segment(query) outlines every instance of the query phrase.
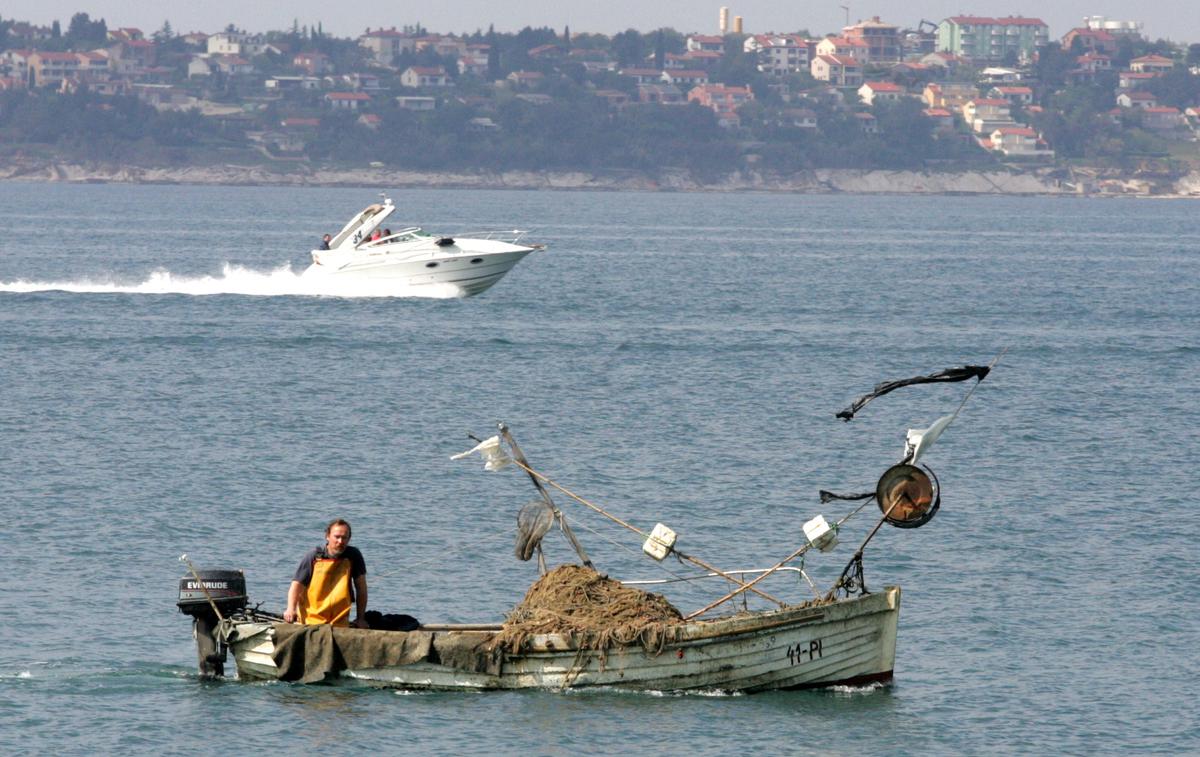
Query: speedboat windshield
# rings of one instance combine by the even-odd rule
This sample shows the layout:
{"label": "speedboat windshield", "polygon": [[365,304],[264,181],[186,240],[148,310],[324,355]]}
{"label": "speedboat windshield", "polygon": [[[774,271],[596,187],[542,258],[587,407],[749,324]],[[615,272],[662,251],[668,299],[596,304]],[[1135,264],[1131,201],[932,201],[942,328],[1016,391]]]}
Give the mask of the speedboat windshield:
{"label": "speedboat windshield", "polygon": [[330,242],[330,248],[335,249],[347,244],[354,245],[369,237],[373,230],[381,224],[396,209],[390,199],[385,199],[384,203],[370,205],[354,217]]}

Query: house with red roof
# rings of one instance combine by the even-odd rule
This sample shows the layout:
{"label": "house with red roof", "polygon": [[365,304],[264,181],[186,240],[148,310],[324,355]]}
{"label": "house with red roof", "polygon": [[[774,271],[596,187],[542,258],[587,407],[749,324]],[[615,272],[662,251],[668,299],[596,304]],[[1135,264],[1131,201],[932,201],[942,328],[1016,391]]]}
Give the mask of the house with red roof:
{"label": "house with red roof", "polygon": [[1053,157],[1053,153],[1033,129],[1026,126],[1015,125],[996,128],[989,134],[990,148],[1009,157],[1033,157],[1042,158]]}
{"label": "house with red roof", "polygon": [[680,87],[681,89],[685,89],[696,86],[708,84],[709,80],[707,72],[702,70],[691,70],[681,69],[677,70],[667,69],[662,72],[660,78],[662,82]]}
{"label": "house with red roof", "polygon": [[695,102],[703,107],[711,109],[716,113],[719,125],[726,127],[736,127],[740,125],[740,118],[736,111],[743,105],[754,100],[754,95],[750,88],[745,86],[727,86],[723,84],[704,84],[693,87],[688,93],[687,98],[689,102]]}
{"label": "house with red roof", "polygon": [[488,74],[489,68],[490,45],[483,44],[468,45],[465,53],[457,58],[456,65],[460,75],[469,75],[483,77]]}
{"label": "house with red roof", "polygon": [[923,83],[935,78],[939,78],[944,72],[941,68],[914,61],[904,61],[892,65],[889,70],[894,77],[900,77],[906,80]]}
{"label": "house with red roof", "polygon": [[646,104],[669,105],[677,105],[686,104],[686,98],[679,88],[673,85],[661,83],[637,84],[638,102]]}
{"label": "house with red roof", "polygon": [[799,35],[777,34],[750,35],[743,41],[743,51],[755,55],[757,70],[777,78],[800,72],[807,72],[811,63],[807,40]]}
{"label": "house with red roof", "polygon": [[954,129],[954,117],[952,112],[945,108],[928,108],[923,110],[923,114],[932,121],[936,130],[943,131],[949,131]]}
{"label": "house with red roof", "polygon": [[869,61],[869,46],[863,39],[829,36],[817,42],[815,49],[816,56],[828,55],[853,58],[861,64]]}
{"label": "house with red roof", "polygon": [[296,75],[298,76],[283,76],[269,77],[264,80],[263,85],[266,90],[273,92],[298,91],[314,91],[320,89],[321,80],[317,77]]}
{"label": "house with red roof", "polygon": [[1009,101],[1001,98],[977,98],[968,102],[963,106],[962,111],[964,120],[972,131],[983,134],[989,134],[997,128],[1013,125]]}
{"label": "house with red roof", "polygon": [[831,55],[817,55],[813,60],[810,67],[811,74],[816,80],[828,82],[838,87],[855,88],[860,87],[863,81],[862,66],[856,59],[847,56]]}
{"label": "house with red roof", "polygon": [[1118,88],[1129,90],[1143,88],[1150,82],[1163,75],[1161,72],[1145,72],[1121,71],[1118,75]]}
{"label": "house with red roof", "polygon": [[328,92],[324,98],[326,103],[335,110],[341,110],[356,111],[365,106],[371,104],[371,97],[367,93],[361,92]]}
{"label": "house with red roof", "polygon": [[630,98],[628,94],[620,90],[608,89],[598,89],[593,92],[593,95],[605,101],[608,106],[619,109],[629,104]]}
{"label": "house with red roof", "polygon": [[878,121],[873,114],[863,112],[853,113],[853,117],[858,124],[861,131],[867,134],[879,134],[879,130]]}
{"label": "house with red roof", "polygon": [[106,35],[108,40],[119,42],[119,41],[140,40],[144,40],[144,34],[140,29],[132,27],[124,27],[116,29],[108,29]]}
{"label": "house with red roof", "polygon": [[948,72],[952,72],[961,66],[969,62],[965,58],[946,51],[937,51],[926,55],[921,58],[919,62],[925,65],[946,69]]}
{"label": "house with red roof", "polygon": [[979,97],[979,89],[973,84],[958,82],[939,82],[926,85],[922,97],[929,106],[935,108],[945,108],[954,111],[959,111],[969,101]]}
{"label": "house with red roof", "polygon": [[1031,87],[1020,85],[1001,85],[992,87],[988,92],[988,98],[1004,99],[1008,100],[1012,106],[1019,105],[1023,106],[1031,104],[1033,99],[1033,91]]}
{"label": "house with red roof", "polygon": [[1132,59],[1129,64],[1130,71],[1137,73],[1166,73],[1175,67],[1175,63],[1172,59],[1159,55],[1148,55]]}
{"label": "house with red roof", "polygon": [[869,19],[843,28],[841,37],[850,40],[859,40],[868,46],[867,56],[864,61],[885,64],[898,62],[902,56],[903,41],[899,26],[882,21],[878,15]]}
{"label": "house with red roof", "polygon": [[1109,55],[1101,53],[1087,53],[1076,58],[1076,64],[1080,70],[1094,73],[1100,71],[1111,70],[1112,60]]}
{"label": "house with red roof", "polygon": [[549,43],[530,48],[526,54],[532,60],[549,60],[554,61],[563,59],[566,55],[566,52],[561,45],[553,43]]}
{"label": "house with red roof", "polygon": [[904,88],[892,82],[870,81],[864,83],[857,91],[860,100],[867,105],[873,106],[880,102],[894,102],[900,100],[905,94]]}
{"label": "house with red roof", "polygon": [[35,87],[57,86],[65,79],[72,77],[78,72],[80,62],[76,53],[64,52],[37,51],[28,56],[27,65]]}
{"label": "house with red roof", "polygon": [[1142,124],[1145,128],[1160,131],[1167,131],[1185,127],[1187,123],[1182,113],[1177,108],[1168,106],[1158,106],[1141,109]]}
{"label": "house with red roof", "polygon": [[381,28],[373,31],[369,30],[358,38],[358,44],[367,51],[375,62],[385,66],[391,66],[396,58],[404,52],[414,52],[416,48],[416,40],[414,36],[400,32],[393,27],[387,30]]}
{"label": "house with red roof", "polygon": [[461,39],[452,35],[428,35],[414,39],[415,51],[431,50],[441,57],[460,56],[466,52],[467,46],[465,39]]}
{"label": "house with red roof", "polygon": [[[664,66],[688,69],[700,69],[709,70],[717,66],[724,57],[721,53],[703,50],[691,50],[678,55],[668,53],[665,57]],[[674,65],[666,65],[671,61]]]}
{"label": "house with red roof", "polygon": [[116,41],[108,46],[106,50],[112,70],[121,74],[127,74],[142,69],[152,67],[156,61],[157,48],[152,41],[123,39]]}
{"label": "house with red roof", "polygon": [[211,55],[209,60],[216,70],[227,75],[236,76],[249,75],[255,72],[254,65],[242,57],[235,55]]}
{"label": "house with red roof", "polygon": [[633,67],[620,70],[619,74],[634,79],[635,83],[639,85],[646,84],[653,84],[661,81],[662,71],[652,68],[645,68]]}
{"label": "house with red roof", "polygon": [[718,54],[723,55],[725,51],[725,37],[708,35],[689,35],[686,39],[686,49],[690,51],[699,51],[714,52]]}
{"label": "house with red roof", "polygon": [[1116,99],[1117,105],[1122,108],[1137,109],[1145,109],[1157,107],[1158,105],[1157,97],[1153,94],[1149,92],[1141,90],[1133,90],[1135,91],[1121,92]]}
{"label": "house with red roof", "polygon": [[1111,55],[1116,53],[1118,44],[1115,36],[1109,32],[1102,29],[1074,28],[1067,32],[1061,39],[1061,47],[1068,52],[1074,48],[1076,39],[1083,53],[1097,53]]}
{"label": "house with red roof", "polygon": [[4,72],[8,76],[21,80],[23,89],[28,82],[28,59],[37,51],[30,49],[9,49],[0,52],[0,72]]}
{"label": "house with red roof", "polygon": [[293,56],[292,65],[306,72],[311,76],[319,76],[333,71],[333,65],[331,60],[328,55],[315,51],[299,53]]}
{"label": "house with red roof", "polygon": [[19,43],[33,43],[51,39],[53,35],[52,27],[46,26],[38,26],[22,21],[11,22],[8,28],[8,36],[10,40]]}
{"label": "house with red roof", "polygon": [[452,86],[453,83],[444,67],[440,65],[436,66],[410,66],[401,74],[400,79],[402,86],[410,88],[439,88]]}
{"label": "house with red roof", "polygon": [[545,75],[539,71],[513,71],[504,79],[515,89],[525,90],[533,88],[545,81]]}
{"label": "house with red roof", "polygon": [[781,119],[777,122],[781,125],[807,130],[816,130],[819,126],[816,112],[808,108],[787,108],[780,112]]}

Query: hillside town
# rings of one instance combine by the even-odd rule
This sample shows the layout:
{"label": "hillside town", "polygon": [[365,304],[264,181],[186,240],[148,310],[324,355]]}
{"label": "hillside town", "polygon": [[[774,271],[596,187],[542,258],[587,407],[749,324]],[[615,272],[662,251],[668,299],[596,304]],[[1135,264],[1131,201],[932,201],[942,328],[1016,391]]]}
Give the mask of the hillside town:
{"label": "hillside town", "polygon": [[321,161],[411,167],[566,167],[629,169],[680,166],[717,173],[753,166],[784,171],[823,166],[922,168],[950,165],[1200,164],[1200,45],[1146,39],[1140,21],[1090,16],[1066,31],[1054,31],[1036,17],[971,14],[909,24],[872,17],[828,33],[756,31],[725,7],[715,10],[712,31],[683,33],[668,28],[606,35],[545,28],[452,34],[384,23],[348,40],[296,22],[285,31],[250,32],[231,25],[220,31],[176,33],[168,21],[155,31],[113,26],[80,11],[65,28],[0,19],[0,160],[63,150],[88,160],[202,161],[239,155],[274,163]]}

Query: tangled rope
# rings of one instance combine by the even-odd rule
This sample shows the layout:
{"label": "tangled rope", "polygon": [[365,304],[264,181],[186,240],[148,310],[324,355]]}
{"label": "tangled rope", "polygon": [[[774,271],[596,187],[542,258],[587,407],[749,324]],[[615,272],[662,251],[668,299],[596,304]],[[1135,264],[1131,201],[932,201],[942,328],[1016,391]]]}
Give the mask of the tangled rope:
{"label": "tangled rope", "polygon": [[579,648],[604,652],[611,648],[640,644],[648,654],[659,655],[668,642],[677,640],[682,618],[681,613],[662,596],[626,586],[591,569],[575,565],[562,565],[549,572],[530,587],[523,601],[509,613],[501,631],[491,643],[493,649],[503,649],[515,653],[527,647],[531,637],[540,634],[569,634]]}

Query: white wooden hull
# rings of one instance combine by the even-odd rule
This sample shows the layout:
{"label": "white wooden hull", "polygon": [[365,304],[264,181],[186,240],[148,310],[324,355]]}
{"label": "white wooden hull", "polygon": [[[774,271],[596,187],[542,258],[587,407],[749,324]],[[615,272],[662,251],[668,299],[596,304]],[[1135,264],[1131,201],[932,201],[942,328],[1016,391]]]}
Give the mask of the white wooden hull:
{"label": "white wooden hull", "polygon": [[[893,672],[900,593],[899,587],[887,587],[883,591],[818,607],[792,608],[687,624],[678,642],[669,643],[660,655],[649,655],[639,646],[609,650],[606,656],[594,651],[579,652],[567,637],[556,635],[535,636],[527,652],[505,655],[498,674],[476,673],[427,662],[393,667],[343,671],[340,677],[372,685],[408,689],[464,690],[521,689],[558,689],[605,686],[625,689],[671,691],[701,690],[747,692],[889,681]],[[245,623],[236,625],[230,637],[230,647],[241,679],[277,679],[278,673],[273,661],[272,623]],[[489,634],[482,631],[454,631],[458,633]]]}

